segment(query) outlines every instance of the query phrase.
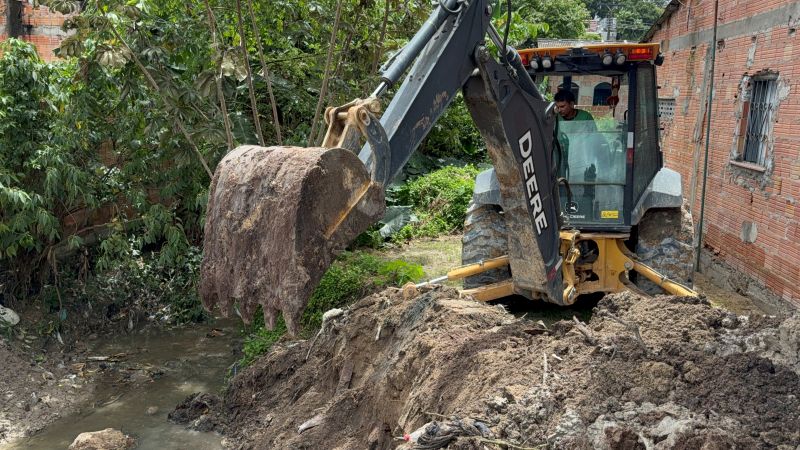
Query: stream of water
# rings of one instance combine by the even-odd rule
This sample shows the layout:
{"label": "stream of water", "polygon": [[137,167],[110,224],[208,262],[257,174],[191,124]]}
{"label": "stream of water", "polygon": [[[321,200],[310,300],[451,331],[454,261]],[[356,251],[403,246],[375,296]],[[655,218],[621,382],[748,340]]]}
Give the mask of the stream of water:
{"label": "stream of water", "polygon": [[98,344],[91,352],[95,355],[110,355],[125,354],[120,359],[117,371],[106,371],[99,376],[92,400],[77,413],[58,420],[34,436],[9,444],[2,450],[35,449],[66,449],[79,433],[114,428],[134,437],[137,441],[137,450],[164,450],[175,449],[214,450],[221,449],[221,435],[191,431],[167,421],[167,415],[176,405],[190,394],[198,392],[218,393],[223,386],[228,368],[234,362],[233,341],[237,334],[235,321],[216,321],[212,327],[223,331],[213,333],[211,324],[118,336]]}

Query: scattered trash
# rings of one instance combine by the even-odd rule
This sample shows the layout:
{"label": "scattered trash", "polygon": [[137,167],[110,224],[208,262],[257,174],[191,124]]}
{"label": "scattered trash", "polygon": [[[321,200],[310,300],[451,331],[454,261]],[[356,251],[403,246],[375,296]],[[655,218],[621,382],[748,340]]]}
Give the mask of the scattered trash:
{"label": "scattered trash", "polygon": [[18,324],[20,320],[19,316],[16,312],[9,308],[0,305],[0,326],[14,326]]}
{"label": "scattered trash", "polygon": [[324,416],[320,414],[317,415],[301,424],[298,429],[298,433],[302,433],[307,430],[318,426],[323,423]]}

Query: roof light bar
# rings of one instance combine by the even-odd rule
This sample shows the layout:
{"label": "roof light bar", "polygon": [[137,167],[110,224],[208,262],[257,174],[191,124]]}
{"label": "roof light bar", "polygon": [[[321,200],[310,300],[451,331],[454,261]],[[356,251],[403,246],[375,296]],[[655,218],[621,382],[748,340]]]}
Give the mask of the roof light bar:
{"label": "roof light bar", "polygon": [[637,60],[648,60],[653,58],[653,49],[650,47],[639,47],[637,48],[633,48],[629,50],[628,55],[628,59],[632,61]]}

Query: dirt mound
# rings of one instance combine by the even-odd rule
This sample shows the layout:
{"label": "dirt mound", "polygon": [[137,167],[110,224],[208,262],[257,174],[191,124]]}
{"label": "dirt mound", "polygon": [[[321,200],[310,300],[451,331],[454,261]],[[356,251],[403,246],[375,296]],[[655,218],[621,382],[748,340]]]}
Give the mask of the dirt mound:
{"label": "dirt mound", "polygon": [[608,296],[600,302],[589,324],[564,320],[546,328],[508,314],[502,308],[459,298],[456,290],[437,287],[416,296],[392,289],[365,298],[325,325],[317,339],[283,343],[233,379],[222,404],[212,413],[225,426],[228,439],[242,448],[293,448],[386,449],[412,445],[396,437],[424,432],[416,448],[482,448],[502,441],[524,447],[548,446],[556,448],[730,448],[794,448],[800,440],[800,378],[797,371],[798,320],[746,319],[712,307],[702,300],[671,297],[642,298],[630,293]]}
{"label": "dirt mound", "polygon": [[57,357],[43,361],[36,357],[42,354],[26,354],[11,347],[4,339],[0,337],[0,445],[5,442],[31,435],[56,419],[72,412],[78,404],[88,398],[92,391],[86,380],[71,373],[64,361],[59,361]]}

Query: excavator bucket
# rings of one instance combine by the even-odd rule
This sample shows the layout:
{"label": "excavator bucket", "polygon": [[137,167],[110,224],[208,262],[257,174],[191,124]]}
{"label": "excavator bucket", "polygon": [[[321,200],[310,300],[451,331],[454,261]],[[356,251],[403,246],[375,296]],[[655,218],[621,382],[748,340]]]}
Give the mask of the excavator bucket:
{"label": "excavator bucket", "polygon": [[200,293],[204,306],[209,310],[217,306],[226,317],[235,306],[244,321],[249,322],[260,303],[267,327],[273,329],[279,312],[283,314],[289,332],[296,336],[300,329],[300,318],[314,289],[336,256],[357,236],[382,217],[385,208],[383,189],[372,181],[365,166],[354,153],[340,148],[263,147],[242,146],[229,153],[218,165],[211,184],[205,228],[204,257],[201,268]]}

